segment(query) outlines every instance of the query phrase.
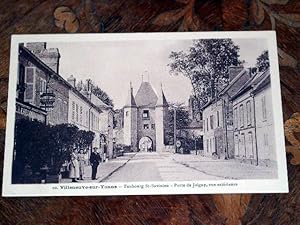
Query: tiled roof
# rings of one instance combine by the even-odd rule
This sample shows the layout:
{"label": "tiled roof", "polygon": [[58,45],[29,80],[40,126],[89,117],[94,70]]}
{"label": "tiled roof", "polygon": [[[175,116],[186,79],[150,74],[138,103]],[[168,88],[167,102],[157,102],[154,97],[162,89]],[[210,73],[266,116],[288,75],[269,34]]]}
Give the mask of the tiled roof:
{"label": "tiled roof", "polygon": [[232,96],[232,100],[236,98],[244,93],[251,88],[258,84],[267,77],[270,73],[269,69],[268,69],[264,71],[260,73],[259,73],[254,76],[244,84],[234,96]]}
{"label": "tiled roof", "polygon": [[133,90],[131,86],[130,87],[127,98],[126,102],[125,107],[136,107],[137,105],[135,100],[133,96]]}
{"label": "tiled roof", "polygon": [[163,106],[167,107],[168,105],[168,104],[163,91],[161,87],[161,90],[158,95],[158,100],[156,104],[156,107]]}
{"label": "tiled roof", "polygon": [[135,97],[135,101],[137,106],[140,107],[155,107],[158,100],[158,99],[157,95],[149,82],[142,82]]}

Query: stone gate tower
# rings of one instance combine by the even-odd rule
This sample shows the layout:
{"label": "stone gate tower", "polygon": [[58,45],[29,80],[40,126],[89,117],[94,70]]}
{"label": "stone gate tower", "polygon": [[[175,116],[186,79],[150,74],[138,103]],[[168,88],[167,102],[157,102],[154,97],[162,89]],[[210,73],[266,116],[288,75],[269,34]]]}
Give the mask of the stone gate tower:
{"label": "stone gate tower", "polygon": [[137,151],[137,106],[135,100],[133,96],[133,89],[131,84],[130,82],[130,87],[126,103],[123,109],[124,109],[124,144],[131,147],[133,151]]}
{"label": "stone gate tower", "polygon": [[133,151],[163,151],[165,148],[164,140],[165,138],[165,128],[167,124],[168,104],[162,89],[157,93],[149,82],[143,81],[142,82],[134,98],[133,91],[131,85],[126,103],[123,109],[124,123],[123,131],[124,139],[124,144],[130,146]]}

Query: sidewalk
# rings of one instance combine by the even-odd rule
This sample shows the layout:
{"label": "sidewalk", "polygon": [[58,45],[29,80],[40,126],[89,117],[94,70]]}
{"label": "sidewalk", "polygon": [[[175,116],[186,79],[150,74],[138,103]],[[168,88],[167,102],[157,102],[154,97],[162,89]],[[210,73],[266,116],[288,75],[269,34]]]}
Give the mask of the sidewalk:
{"label": "sidewalk", "polygon": [[[121,156],[117,158],[109,160],[108,162],[103,162],[99,164],[97,172],[97,180],[92,180],[91,177],[92,171],[92,167],[87,165],[85,168],[84,180],[80,180],[77,182],[82,183],[98,183],[104,181],[113,173],[119,169],[127,163],[136,153],[125,153],[124,156]],[[72,179],[68,178],[65,178],[61,179],[60,183],[72,183]]]}
{"label": "sidewalk", "polygon": [[176,162],[185,166],[206,174],[218,177],[225,179],[272,179],[277,178],[277,167],[274,165],[269,167],[263,166],[257,165],[259,166],[243,163],[237,160],[231,159],[227,160],[223,159],[215,159],[193,154],[178,154],[178,153],[171,156],[172,160]]}

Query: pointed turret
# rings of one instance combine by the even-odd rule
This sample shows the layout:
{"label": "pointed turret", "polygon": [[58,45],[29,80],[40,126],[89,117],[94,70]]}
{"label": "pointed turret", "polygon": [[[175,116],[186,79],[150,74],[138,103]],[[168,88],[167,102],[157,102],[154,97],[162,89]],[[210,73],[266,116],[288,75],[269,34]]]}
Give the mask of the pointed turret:
{"label": "pointed turret", "polygon": [[124,138],[124,144],[131,147],[131,150],[136,151],[137,151],[137,107],[135,99],[133,96],[133,90],[131,82],[130,83],[130,88],[127,100],[125,105],[123,109],[124,109],[123,119],[124,123],[124,128],[123,132]]}
{"label": "pointed turret", "polygon": [[134,96],[133,95],[133,91],[132,84],[130,81],[130,87],[128,95],[126,102],[127,103],[123,106],[126,107],[137,107]]}
{"label": "pointed turret", "polygon": [[168,107],[168,104],[163,91],[162,84],[161,85],[161,89],[158,94],[158,99],[156,105],[156,107]]}
{"label": "pointed turret", "polygon": [[159,151],[165,151],[165,142],[164,144],[165,136],[165,127],[167,119],[168,109],[168,104],[166,99],[161,84],[161,89],[158,93],[158,99],[156,103],[155,110],[155,114],[156,134],[156,150]]}

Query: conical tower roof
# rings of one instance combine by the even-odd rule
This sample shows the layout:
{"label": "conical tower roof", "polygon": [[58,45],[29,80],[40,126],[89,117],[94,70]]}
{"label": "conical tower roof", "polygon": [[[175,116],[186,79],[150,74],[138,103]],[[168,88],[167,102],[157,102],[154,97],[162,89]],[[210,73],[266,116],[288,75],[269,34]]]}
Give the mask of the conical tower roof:
{"label": "conical tower roof", "polygon": [[142,82],[135,97],[136,103],[138,107],[155,107],[155,106],[157,102],[158,98],[154,90],[149,82]]}
{"label": "conical tower roof", "polygon": [[137,105],[135,99],[133,95],[133,89],[130,81],[130,87],[127,98],[126,102],[124,106],[125,107],[137,107]]}
{"label": "conical tower roof", "polygon": [[158,99],[156,105],[156,107],[167,107],[168,105],[167,101],[162,88],[162,84],[161,86],[161,89],[159,93],[158,94]]}

